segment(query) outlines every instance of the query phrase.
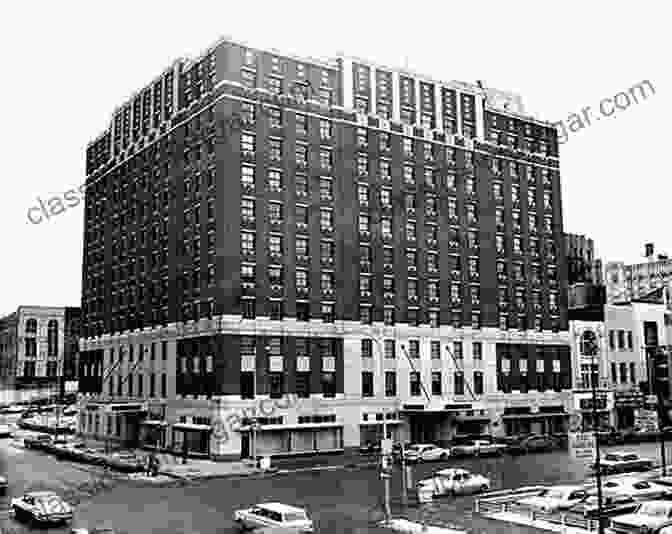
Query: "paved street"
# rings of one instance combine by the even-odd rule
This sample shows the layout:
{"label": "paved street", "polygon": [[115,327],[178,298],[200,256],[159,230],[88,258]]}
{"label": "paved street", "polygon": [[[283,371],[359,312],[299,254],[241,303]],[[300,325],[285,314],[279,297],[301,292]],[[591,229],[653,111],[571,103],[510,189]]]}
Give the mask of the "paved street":
{"label": "paved street", "polygon": [[[10,489],[4,502],[28,489],[45,488],[61,492],[74,490],[82,501],[77,507],[75,525],[93,526],[101,522],[112,521],[116,527],[128,532],[167,534],[207,534],[236,532],[231,519],[233,510],[262,501],[274,500],[307,507],[317,522],[320,534],[375,533],[384,531],[371,526],[371,522],[382,518],[380,503],[383,485],[375,469],[349,469],[308,472],[304,471],[264,478],[211,480],[187,486],[151,487],[118,481],[110,488],[93,495],[76,489],[98,478],[67,462],[60,462],[49,456],[12,447],[9,439],[0,442],[0,470],[10,479]],[[447,463],[421,465],[414,468],[414,480],[448,465],[461,466],[487,475],[493,479],[493,489],[518,487],[522,485],[580,480],[585,472],[583,463],[571,461],[566,451],[528,456],[455,460]],[[424,513],[429,523],[458,526],[480,533],[511,532],[525,534],[534,530],[472,517],[473,498],[444,499],[427,506],[423,512],[414,506],[403,511],[400,501],[401,480],[397,468],[393,482],[393,514],[414,519]],[[657,459],[658,446],[655,442],[627,448],[636,450]],[[20,532],[28,532],[27,528],[10,519],[1,519],[0,526],[13,526]],[[63,528],[53,528],[45,531],[61,534],[69,531]]]}

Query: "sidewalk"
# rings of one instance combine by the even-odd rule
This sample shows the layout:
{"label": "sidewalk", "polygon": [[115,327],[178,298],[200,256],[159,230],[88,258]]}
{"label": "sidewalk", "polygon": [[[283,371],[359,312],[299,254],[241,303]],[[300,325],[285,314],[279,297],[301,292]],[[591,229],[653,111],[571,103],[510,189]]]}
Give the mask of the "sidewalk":
{"label": "sidewalk", "polygon": [[185,481],[204,480],[216,478],[243,477],[265,474],[273,474],[276,470],[265,471],[245,462],[240,461],[232,462],[216,462],[209,460],[198,460],[190,459],[187,464],[183,464],[161,465],[158,474]]}

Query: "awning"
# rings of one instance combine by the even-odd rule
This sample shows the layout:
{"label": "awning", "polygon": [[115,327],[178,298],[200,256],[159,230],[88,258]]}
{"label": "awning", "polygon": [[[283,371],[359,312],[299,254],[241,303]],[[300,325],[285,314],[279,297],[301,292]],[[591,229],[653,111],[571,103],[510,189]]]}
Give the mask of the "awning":
{"label": "awning", "polygon": [[154,420],[146,420],[141,422],[141,424],[149,426],[160,426],[164,427],[169,425],[166,421]]}
{"label": "awning", "polygon": [[212,427],[209,425],[203,425],[187,423],[175,423],[172,428],[177,430],[194,431],[211,431]]}
{"label": "awning", "polygon": [[384,423],[390,425],[398,425],[403,424],[403,421],[396,419],[392,420],[382,421],[378,420],[370,421],[365,421],[359,422],[360,426],[383,426]]}
{"label": "awning", "polygon": [[454,419],[458,422],[486,422],[486,423],[491,421],[491,418],[484,416],[459,416]]}
{"label": "awning", "polygon": [[541,412],[537,413],[519,414],[507,414],[502,416],[503,419],[536,419],[548,417],[568,417],[570,414],[563,412],[555,412],[557,413],[549,412],[547,413]]}
{"label": "awning", "polygon": [[[337,423],[304,423],[306,424],[282,425],[262,425],[255,431],[258,432],[284,430],[308,430],[326,428],[343,428],[343,424]],[[240,432],[248,432],[252,430],[250,426],[241,426],[236,430]]]}

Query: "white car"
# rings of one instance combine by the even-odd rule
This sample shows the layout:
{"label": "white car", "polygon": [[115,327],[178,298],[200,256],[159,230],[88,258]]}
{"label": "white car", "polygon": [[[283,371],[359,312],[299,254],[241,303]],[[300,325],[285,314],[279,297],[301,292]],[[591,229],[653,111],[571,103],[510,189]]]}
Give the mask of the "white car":
{"label": "white car", "polygon": [[12,437],[12,430],[10,426],[9,425],[1,424],[0,427],[0,438],[8,438]]}
{"label": "white car", "polygon": [[589,495],[586,489],[582,486],[555,486],[555,487],[544,489],[538,495],[519,500],[518,504],[537,510],[544,512],[552,512],[569,509],[573,507],[587,499]]}
{"label": "white car", "polygon": [[[638,500],[647,500],[656,499],[665,496],[670,495],[672,492],[669,487],[652,482],[632,477],[625,477],[621,478],[612,478],[602,483],[604,490],[622,495],[628,495]],[[591,494],[596,494],[596,490],[591,490]]]}
{"label": "white car", "polygon": [[73,508],[54,492],[48,491],[37,491],[28,493],[21,497],[12,499],[10,506],[16,518],[20,520],[30,520],[43,523],[60,522],[66,522],[72,519],[73,515]]}
{"label": "white car", "polygon": [[419,487],[431,487],[434,498],[445,495],[469,495],[489,490],[491,485],[490,479],[479,474],[475,474],[463,469],[448,468],[437,472],[430,478],[421,480],[417,483]]}
{"label": "white car", "polygon": [[310,533],[314,532],[314,527],[313,522],[308,516],[305,510],[303,509],[278,503],[263,503],[248,509],[239,510],[234,513],[234,521],[238,524],[240,528],[245,530],[272,527],[283,527],[291,529],[295,529],[299,533]]}
{"label": "white car", "polygon": [[408,447],[404,452],[404,457],[407,462],[417,462],[434,461],[447,460],[450,456],[450,450],[442,448],[432,444],[415,444]]}
{"label": "white car", "polygon": [[[644,471],[652,469],[654,465],[654,461],[648,458],[644,458],[635,453],[619,451],[615,451],[606,454],[600,461],[600,468],[602,472],[607,474],[612,473],[620,473],[636,471]],[[592,469],[596,469],[595,464]]]}

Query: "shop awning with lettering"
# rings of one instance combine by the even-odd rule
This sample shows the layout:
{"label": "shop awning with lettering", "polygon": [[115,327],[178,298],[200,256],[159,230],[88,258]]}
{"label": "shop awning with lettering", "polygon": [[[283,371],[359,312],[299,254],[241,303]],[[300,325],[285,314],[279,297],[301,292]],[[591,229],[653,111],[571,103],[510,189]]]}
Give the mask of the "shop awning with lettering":
{"label": "shop awning with lettering", "polygon": [[541,412],[536,413],[520,414],[507,414],[502,416],[503,419],[511,420],[514,419],[535,419],[551,417],[568,417],[570,414],[563,412],[546,412],[548,413]]}

